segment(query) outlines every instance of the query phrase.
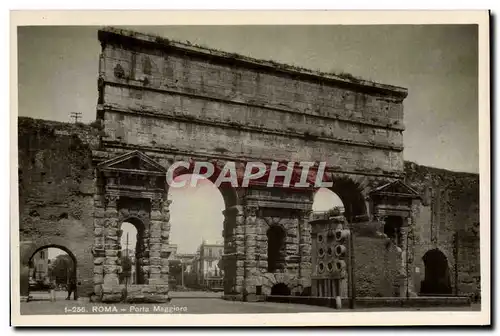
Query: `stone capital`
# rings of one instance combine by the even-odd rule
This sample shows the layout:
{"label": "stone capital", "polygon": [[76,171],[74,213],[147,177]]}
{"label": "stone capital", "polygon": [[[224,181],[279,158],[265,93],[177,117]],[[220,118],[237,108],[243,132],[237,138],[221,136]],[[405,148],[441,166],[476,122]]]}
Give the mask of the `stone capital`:
{"label": "stone capital", "polygon": [[163,210],[164,205],[164,201],[163,197],[156,197],[151,199],[151,206],[152,210]]}

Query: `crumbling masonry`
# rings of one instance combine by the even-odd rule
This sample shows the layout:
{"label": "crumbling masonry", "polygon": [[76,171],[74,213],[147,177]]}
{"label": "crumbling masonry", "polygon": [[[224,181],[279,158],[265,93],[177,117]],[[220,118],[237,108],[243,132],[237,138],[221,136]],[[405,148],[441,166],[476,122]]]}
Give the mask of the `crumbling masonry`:
{"label": "crumbling masonry", "polygon": [[[232,161],[242,164],[248,161],[327,161],[327,177],[335,181],[332,189],[343,201],[347,219],[353,224],[357,296],[384,296],[430,294],[479,294],[479,175],[438,170],[403,161],[403,103],[407,89],[360,80],[353,77],[319,73],[125,31],[105,29],[98,32],[102,47],[98,76],[98,101],[96,121],[90,125],[70,124],[19,118],[19,192],[21,251],[21,296],[27,296],[28,261],[38,249],[54,246],[65,249],[76,261],[80,296],[93,294],[93,299],[109,302],[164,302],[168,300],[168,250],[170,226],[165,171],[175,161],[212,160],[219,165]],[[270,292],[275,285],[285,285],[293,293],[305,293],[310,285],[311,267],[311,229],[308,223],[315,189],[299,190],[253,186],[249,188],[220,188],[225,204],[223,229],[224,241],[225,295],[248,300]],[[120,226],[125,220],[138,228],[138,285],[129,286],[126,294],[118,283],[120,268]],[[270,229],[284,234],[278,250],[281,257],[268,263]],[[389,225],[397,225],[397,238],[383,233]]]}

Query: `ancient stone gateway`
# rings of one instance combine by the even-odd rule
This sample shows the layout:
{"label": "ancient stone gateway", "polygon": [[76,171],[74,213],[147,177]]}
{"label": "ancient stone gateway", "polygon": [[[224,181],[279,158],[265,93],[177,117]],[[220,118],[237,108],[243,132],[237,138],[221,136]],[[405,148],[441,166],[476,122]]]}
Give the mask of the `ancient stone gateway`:
{"label": "ancient stone gateway", "polygon": [[[101,122],[103,131],[99,148],[92,153],[96,169],[96,192],[94,196],[94,283],[105,301],[120,300],[120,291],[118,287],[120,224],[132,218],[141,229],[142,242],[139,260],[144,281],[131,295],[140,299],[146,293],[155,293],[157,299],[165,298],[168,274],[166,256],[170,233],[168,187],[165,181],[165,172],[176,161],[213,161],[219,167],[230,161],[240,164],[251,161],[326,162],[326,178],[334,183],[331,188],[343,201],[348,221],[383,228],[386,218],[399,225],[395,231],[404,252],[412,226],[417,193],[403,183],[403,101],[407,94],[407,89],[360,80],[348,75],[325,74],[249,58],[135,33],[113,29],[104,29],[98,32],[102,49],[99,68],[97,121]],[[269,294],[276,285],[285,284],[289,289],[310,287],[311,266],[309,217],[315,188],[296,189],[253,185],[247,188],[220,187],[225,202],[224,245],[225,292],[244,299],[255,293]],[[268,246],[270,236],[282,246],[276,249],[282,256],[268,265]],[[403,271],[403,279],[408,279],[407,271]]]}

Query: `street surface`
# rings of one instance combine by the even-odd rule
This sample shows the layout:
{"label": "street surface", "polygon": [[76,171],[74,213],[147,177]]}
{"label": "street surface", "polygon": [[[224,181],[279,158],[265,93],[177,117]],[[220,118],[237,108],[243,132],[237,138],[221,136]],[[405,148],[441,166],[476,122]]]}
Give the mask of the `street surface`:
{"label": "street surface", "polygon": [[[21,302],[21,314],[25,315],[42,314],[89,314],[93,313],[144,314],[152,313],[157,314],[225,314],[290,313],[337,312],[332,308],[299,304],[291,304],[267,302],[250,302],[228,301],[220,299],[222,293],[202,292],[172,292],[172,301],[168,304],[103,304],[78,301],[66,301],[66,292],[57,292],[55,302],[48,301],[48,294],[40,293],[32,294],[40,301]],[[476,305],[472,307],[432,308],[418,308],[408,309],[396,308],[378,309],[372,308],[358,309],[354,311],[403,311],[407,310],[416,311],[431,311],[435,310],[446,311],[464,311],[479,310],[480,306]],[[353,310],[345,309],[344,311],[348,312]]]}

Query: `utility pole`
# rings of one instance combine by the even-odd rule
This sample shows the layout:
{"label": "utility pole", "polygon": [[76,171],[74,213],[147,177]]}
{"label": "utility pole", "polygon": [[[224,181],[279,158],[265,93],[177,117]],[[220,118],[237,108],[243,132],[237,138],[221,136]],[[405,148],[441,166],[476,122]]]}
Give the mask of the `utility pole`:
{"label": "utility pole", "polygon": [[71,112],[71,118],[75,119],[74,120],[74,123],[78,123],[81,118],[81,112]]}
{"label": "utility pole", "polygon": [[184,289],[184,264],[182,258],[181,261],[181,285]]}

